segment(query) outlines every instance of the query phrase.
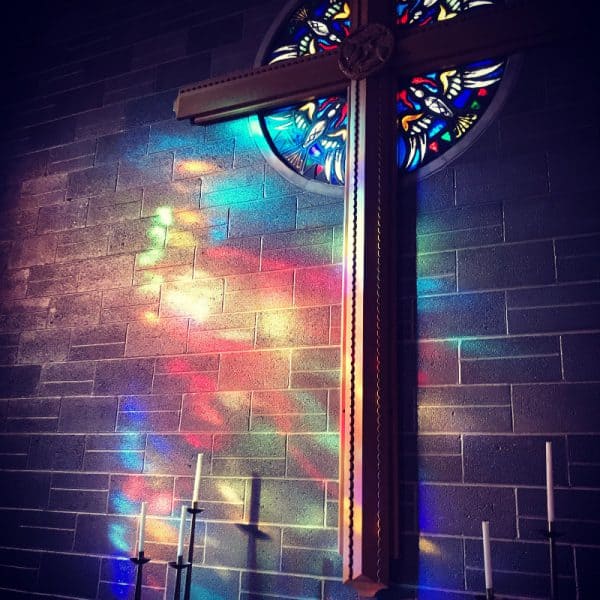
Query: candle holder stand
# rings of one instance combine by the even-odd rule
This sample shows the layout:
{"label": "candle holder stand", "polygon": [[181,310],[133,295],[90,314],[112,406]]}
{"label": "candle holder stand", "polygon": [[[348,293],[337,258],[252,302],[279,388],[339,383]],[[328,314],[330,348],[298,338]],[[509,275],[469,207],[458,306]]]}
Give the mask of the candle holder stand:
{"label": "candle holder stand", "polygon": [[474,598],[477,600],[499,600],[497,596],[496,597],[493,588],[486,588],[485,595],[478,595]]}
{"label": "candle holder stand", "polygon": [[130,561],[137,565],[136,584],[135,589],[134,600],[141,600],[142,583],[143,573],[143,566],[152,559],[145,557],[144,552],[140,551],[137,557],[130,557]]}
{"label": "candle holder stand", "polygon": [[548,539],[549,549],[550,588],[550,600],[559,600],[558,587],[558,573],[556,561],[556,539],[562,535],[562,533],[558,532],[555,528],[554,522],[548,522],[548,529],[542,532],[544,536]]}
{"label": "candle holder stand", "polygon": [[180,600],[181,588],[181,581],[182,571],[190,567],[190,563],[183,563],[183,555],[179,555],[177,561],[173,561],[168,563],[170,567],[174,568],[176,571],[176,580],[174,593],[173,598],[175,600]]}
{"label": "candle holder stand", "polygon": [[198,502],[194,501],[191,506],[187,508],[187,512],[192,515],[191,522],[190,536],[188,552],[188,568],[186,574],[185,588],[184,595],[184,600],[190,600],[192,577],[192,573],[194,553],[195,535],[195,529],[197,516],[204,510],[198,507]]}

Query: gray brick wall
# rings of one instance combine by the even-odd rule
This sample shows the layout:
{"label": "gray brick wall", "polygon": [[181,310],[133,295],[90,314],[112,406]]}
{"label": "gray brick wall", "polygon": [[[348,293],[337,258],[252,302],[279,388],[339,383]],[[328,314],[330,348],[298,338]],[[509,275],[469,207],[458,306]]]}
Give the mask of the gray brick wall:
{"label": "gray brick wall", "polygon": [[[407,300],[406,337],[416,332],[418,346],[404,351],[405,375],[418,377],[418,388],[405,390],[406,402],[402,507],[403,539],[396,571],[399,585],[383,597],[468,599],[484,588],[480,521],[490,519],[495,591],[504,598],[548,598],[548,550],[542,534],[546,518],[544,441],[553,441],[558,529],[562,532],[558,548],[560,598],[595,599],[594,563],[600,555],[594,514],[600,480],[598,468],[600,371],[596,358],[600,314],[598,310],[599,214],[595,201],[599,186],[594,170],[600,157],[594,139],[599,122],[573,90],[590,67],[585,47],[539,49],[525,57],[515,87],[500,115],[476,144],[445,170],[404,191],[407,232],[416,225],[416,298],[411,298],[410,266],[402,283]],[[582,116],[568,127],[560,116],[568,113]],[[407,241],[403,248],[410,265],[414,250]],[[416,319],[411,319],[413,301],[416,305]]]}
{"label": "gray brick wall", "polygon": [[[5,126],[0,143],[2,225],[0,229],[0,596],[9,599],[60,597],[99,599],[131,597],[134,572],[125,557],[133,553],[140,500],[150,500],[144,598],[168,598],[174,582],[165,562],[174,558],[179,506],[191,497],[195,453],[205,453],[201,496],[205,512],[197,533],[195,591],[202,597],[251,600],[278,598],[356,600],[338,581],[340,560],[336,551],[339,343],[342,203],[337,199],[298,191],[263,162],[243,120],[200,127],[173,121],[172,102],[178,85],[251,65],[262,36],[280,7],[278,2],[139,3],[134,0],[85,10],[61,5],[39,13],[33,49],[9,36],[15,93],[2,98]],[[598,212],[595,206],[598,120],[592,95],[582,100],[567,93],[588,76],[586,62],[574,51],[544,49],[527,57],[508,105],[476,145],[444,171],[403,192],[406,229],[398,239],[404,269],[398,303],[404,323],[402,400],[406,433],[402,441],[401,556],[393,571],[399,584],[381,597],[467,600],[483,589],[480,519],[490,517],[496,588],[512,598],[540,598],[547,592],[547,554],[538,530],[544,525],[543,441],[554,441],[561,586],[565,597],[592,599],[599,553],[597,525],[599,444],[598,377],[594,349],[598,347]]]}

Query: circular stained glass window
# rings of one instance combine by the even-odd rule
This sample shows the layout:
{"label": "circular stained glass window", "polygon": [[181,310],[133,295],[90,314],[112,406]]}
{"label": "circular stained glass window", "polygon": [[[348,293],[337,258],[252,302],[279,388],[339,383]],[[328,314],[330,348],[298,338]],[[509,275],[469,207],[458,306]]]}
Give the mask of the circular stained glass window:
{"label": "circular stained glass window", "polygon": [[[396,97],[398,133],[397,142],[398,169],[406,173],[417,172],[421,175],[432,174],[465,149],[468,143],[481,133],[495,111],[490,109],[504,94],[498,93],[506,79],[507,61],[503,59],[487,59],[443,71],[423,73],[399,80]],[[308,180],[341,187],[344,181],[347,129],[347,107],[345,95],[335,95],[271,111],[260,116],[262,129],[273,151],[288,169]],[[305,0],[288,9],[270,37],[270,42],[258,53],[261,64],[269,64],[306,55],[335,50],[350,31],[351,17],[349,3],[338,0]],[[433,22],[451,19],[461,12],[494,4],[496,0],[410,0],[396,3],[397,27],[424,27]]]}

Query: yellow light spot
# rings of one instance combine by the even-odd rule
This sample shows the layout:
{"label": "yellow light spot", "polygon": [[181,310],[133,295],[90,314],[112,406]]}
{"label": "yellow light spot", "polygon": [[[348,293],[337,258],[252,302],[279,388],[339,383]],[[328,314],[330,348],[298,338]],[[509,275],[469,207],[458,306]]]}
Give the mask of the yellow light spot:
{"label": "yellow light spot", "polygon": [[419,549],[422,553],[431,555],[435,556],[439,556],[441,553],[438,545],[431,541],[423,538],[419,538]]}
{"label": "yellow light spot", "polygon": [[281,339],[289,330],[290,324],[289,319],[285,319],[277,314],[265,313],[262,317],[262,321],[263,327],[271,339]]}
{"label": "yellow light spot", "polygon": [[156,323],[160,320],[159,319],[158,315],[152,311],[145,311],[144,316],[146,320],[150,323]]}
{"label": "yellow light spot", "polygon": [[197,174],[206,173],[212,171],[217,170],[216,166],[213,162],[200,160],[190,160],[182,162],[178,167],[178,170],[187,174]]}
{"label": "yellow light spot", "polygon": [[173,230],[169,232],[167,244],[172,247],[188,247],[196,245],[196,240],[193,234],[187,231]]}
{"label": "yellow light spot", "polygon": [[217,486],[221,495],[226,501],[231,503],[242,504],[243,500],[235,490],[231,488],[228,484],[222,483]]}
{"label": "yellow light spot", "polygon": [[202,222],[201,216],[198,212],[190,211],[183,211],[177,214],[179,222],[186,224],[198,224]]}

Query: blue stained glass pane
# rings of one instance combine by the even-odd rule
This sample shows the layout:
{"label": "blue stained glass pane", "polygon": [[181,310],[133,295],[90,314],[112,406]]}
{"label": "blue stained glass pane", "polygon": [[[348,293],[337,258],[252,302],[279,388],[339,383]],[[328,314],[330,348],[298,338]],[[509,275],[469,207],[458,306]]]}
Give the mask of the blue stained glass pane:
{"label": "blue stained glass pane", "polygon": [[[504,60],[487,59],[443,71],[400,80],[396,100],[398,123],[397,161],[400,171],[411,172],[431,162],[453,146],[479,121],[495,95],[505,69]],[[340,95],[315,100],[270,112],[262,116],[263,127],[276,153],[291,169],[309,178],[337,185],[343,185],[347,134],[347,109],[345,96]],[[299,4],[275,36],[265,59],[266,64],[335,49],[350,32],[350,6],[342,0],[306,0]],[[396,2],[397,26],[425,26],[434,22],[453,18],[463,11],[494,4],[497,0],[409,0]]]}

